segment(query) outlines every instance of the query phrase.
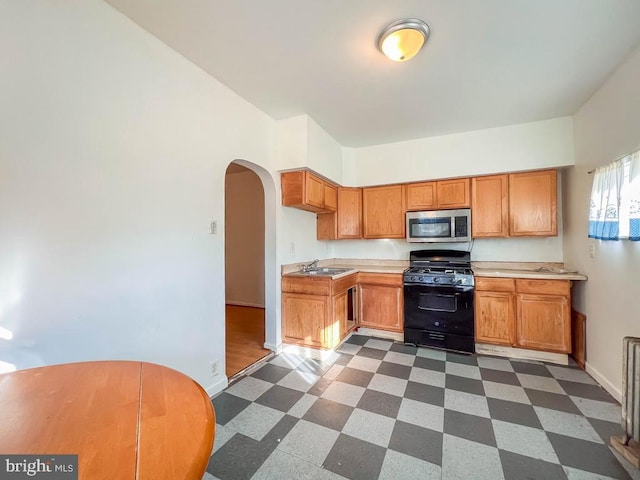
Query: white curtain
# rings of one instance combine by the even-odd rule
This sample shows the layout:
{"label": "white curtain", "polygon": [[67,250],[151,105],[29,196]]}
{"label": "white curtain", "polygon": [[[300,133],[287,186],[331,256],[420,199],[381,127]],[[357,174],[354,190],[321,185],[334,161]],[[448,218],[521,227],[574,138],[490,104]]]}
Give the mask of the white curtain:
{"label": "white curtain", "polygon": [[622,190],[624,178],[624,160],[619,160],[606,166],[597,168],[594,175],[591,197],[589,219],[589,237],[604,240],[618,240],[619,236],[620,207]]}
{"label": "white curtain", "polygon": [[640,150],[621,159],[603,167],[596,169],[594,176],[590,202],[589,221],[589,237],[603,240],[611,240],[628,239],[634,241],[640,241]]}
{"label": "white curtain", "polygon": [[637,151],[631,155],[629,174],[629,239],[635,241],[640,241],[640,151]]}

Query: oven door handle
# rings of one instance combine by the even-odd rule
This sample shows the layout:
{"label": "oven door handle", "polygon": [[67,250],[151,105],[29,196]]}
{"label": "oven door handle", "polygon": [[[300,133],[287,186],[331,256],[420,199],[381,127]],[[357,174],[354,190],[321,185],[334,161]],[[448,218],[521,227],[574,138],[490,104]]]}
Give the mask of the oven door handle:
{"label": "oven door handle", "polygon": [[439,312],[455,313],[457,310],[457,304],[455,309],[454,310],[446,309],[431,308],[423,307],[418,305],[417,308],[420,310],[428,311]]}
{"label": "oven door handle", "polygon": [[455,313],[458,308],[458,298],[460,295],[459,293],[449,294],[420,293],[419,295],[430,295],[437,296],[443,298],[453,299],[454,304],[453,309],[441,308],[428,307],[424,307],[420,305],[417,305],[417,309],[427,311],[442,312]]}

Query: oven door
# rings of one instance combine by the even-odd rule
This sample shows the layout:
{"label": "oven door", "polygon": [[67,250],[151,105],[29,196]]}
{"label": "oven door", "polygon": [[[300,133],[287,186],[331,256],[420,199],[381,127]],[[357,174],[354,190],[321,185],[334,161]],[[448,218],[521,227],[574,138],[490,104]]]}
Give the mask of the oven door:
{"label": "oven door", "polygon": [[404,283],[404,324],[405,328],[434,331],[459,335],[474,336],[474,286],[441,286]]}

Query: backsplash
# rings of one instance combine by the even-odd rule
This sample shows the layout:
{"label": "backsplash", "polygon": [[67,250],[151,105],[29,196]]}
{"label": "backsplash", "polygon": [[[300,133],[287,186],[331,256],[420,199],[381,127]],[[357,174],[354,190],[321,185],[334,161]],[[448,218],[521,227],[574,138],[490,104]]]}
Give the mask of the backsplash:
{"label": "backsplash", "polygon": [[327,241],[328,252],[327,257],[346,258],[408,260],[410,251],[428,249],[442,249],[471,250],[471,261],[531,262],[563,262],[563,249],[562,236],[557,237],[476,239],[468,243],[435,243],[411,244],[403,240],[382,239],[378,240],[349,240]]}

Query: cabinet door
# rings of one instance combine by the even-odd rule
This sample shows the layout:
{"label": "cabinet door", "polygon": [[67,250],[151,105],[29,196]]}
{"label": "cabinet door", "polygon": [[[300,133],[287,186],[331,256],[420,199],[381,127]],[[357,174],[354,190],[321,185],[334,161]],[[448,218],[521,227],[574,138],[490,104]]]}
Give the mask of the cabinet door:
{"label": "cabinet door", "polygon": [[324,296],[284,293],[282,295],[282,335],[285,340],[289,342],[315,347],[323,347],[326,341],[325,332],[325,328],[328,311],[328,297]]}
{"label": "cabinet door", "polygon": [[507,292],[496,292],[476,291],[475,296],[475,335],[476,341],[496,344],[513,345],[515,340],[514,334],[515,320],[514,295]]}
{"label": "cabinet door", "polygon": [[406,209],[409,211],[416,211],[437,208],[436,193],[436,182],[424,182],[420,183],[413,183],[405,185],[406,193]]}
{"label": "cabinet door", "polygon": [[364,238],[404,238],[405,212],[403,190],[402,185],[391,185],[387,186],[363,188],[363,224]]}
{"label": "cabinet door", "polygon": [[462,179],[437,181],[437,196],[436,194],[438,208],[449,209],[469,207],[470,205],[470,179],[466,178]]}
{"label": "cabinet door", "polygon": [[360,303],[359,324],[364,327],[401,332],[403,331],[403,291],[402,287],[393,287],[378,285],[361,284],[359,288],[359,299]]}
{"label": "cabinet door", "polygon": [[362,238],[362,188],[358,188],[338,187],[338,194],[337,229],[337,238],[341,239],[346,238]]}
{"label": "cabinet door", "polygon": [[307,205],[313,206],[319,209],[324,209],[324,193],[325,183],[319,178],[305,171],[305,179],[304,198],[303,202]]}
{"label": "cabinet door", "polygon": [[557,178],[555,170],[540,171],[514,174],[509,174],[509,198],[510,236],[557,236]]}
{"label": "cabinet door", "polygon": [[508,175],[494,175],[496,176],[477,177],[472,179],[471,197],[472,221],[472,237],[506,237],[509,235],[508,204]]}
{"label": "cabinet door", "polygon": [[333,297],[333,318],[331,324],[328,326],[327,331],[331,332],[331,341],[328,342],[328,347],[332,348],[339,344],[342,338],[346,337],[347,331],[348,305],[348,295],[346,291]]}
{"label": "cabinet door", "polygon": [[333,213],[317,215],[317,240],[326,240],[362,238],[362,188],[337,187],[337,211]]}
{"label": "cabinet door", "polygon": [[518,293],[517,300],[516,345],[527,348],[564,353],[569,353],[571,349],[570,314],[570,305],[569,298],[565,296],[526,294]]}
{"label": "cabinet door", "polygon": [[324,206],[325,210],[333,212],[337,211],[337,187],[326,183],[324,185]]}

